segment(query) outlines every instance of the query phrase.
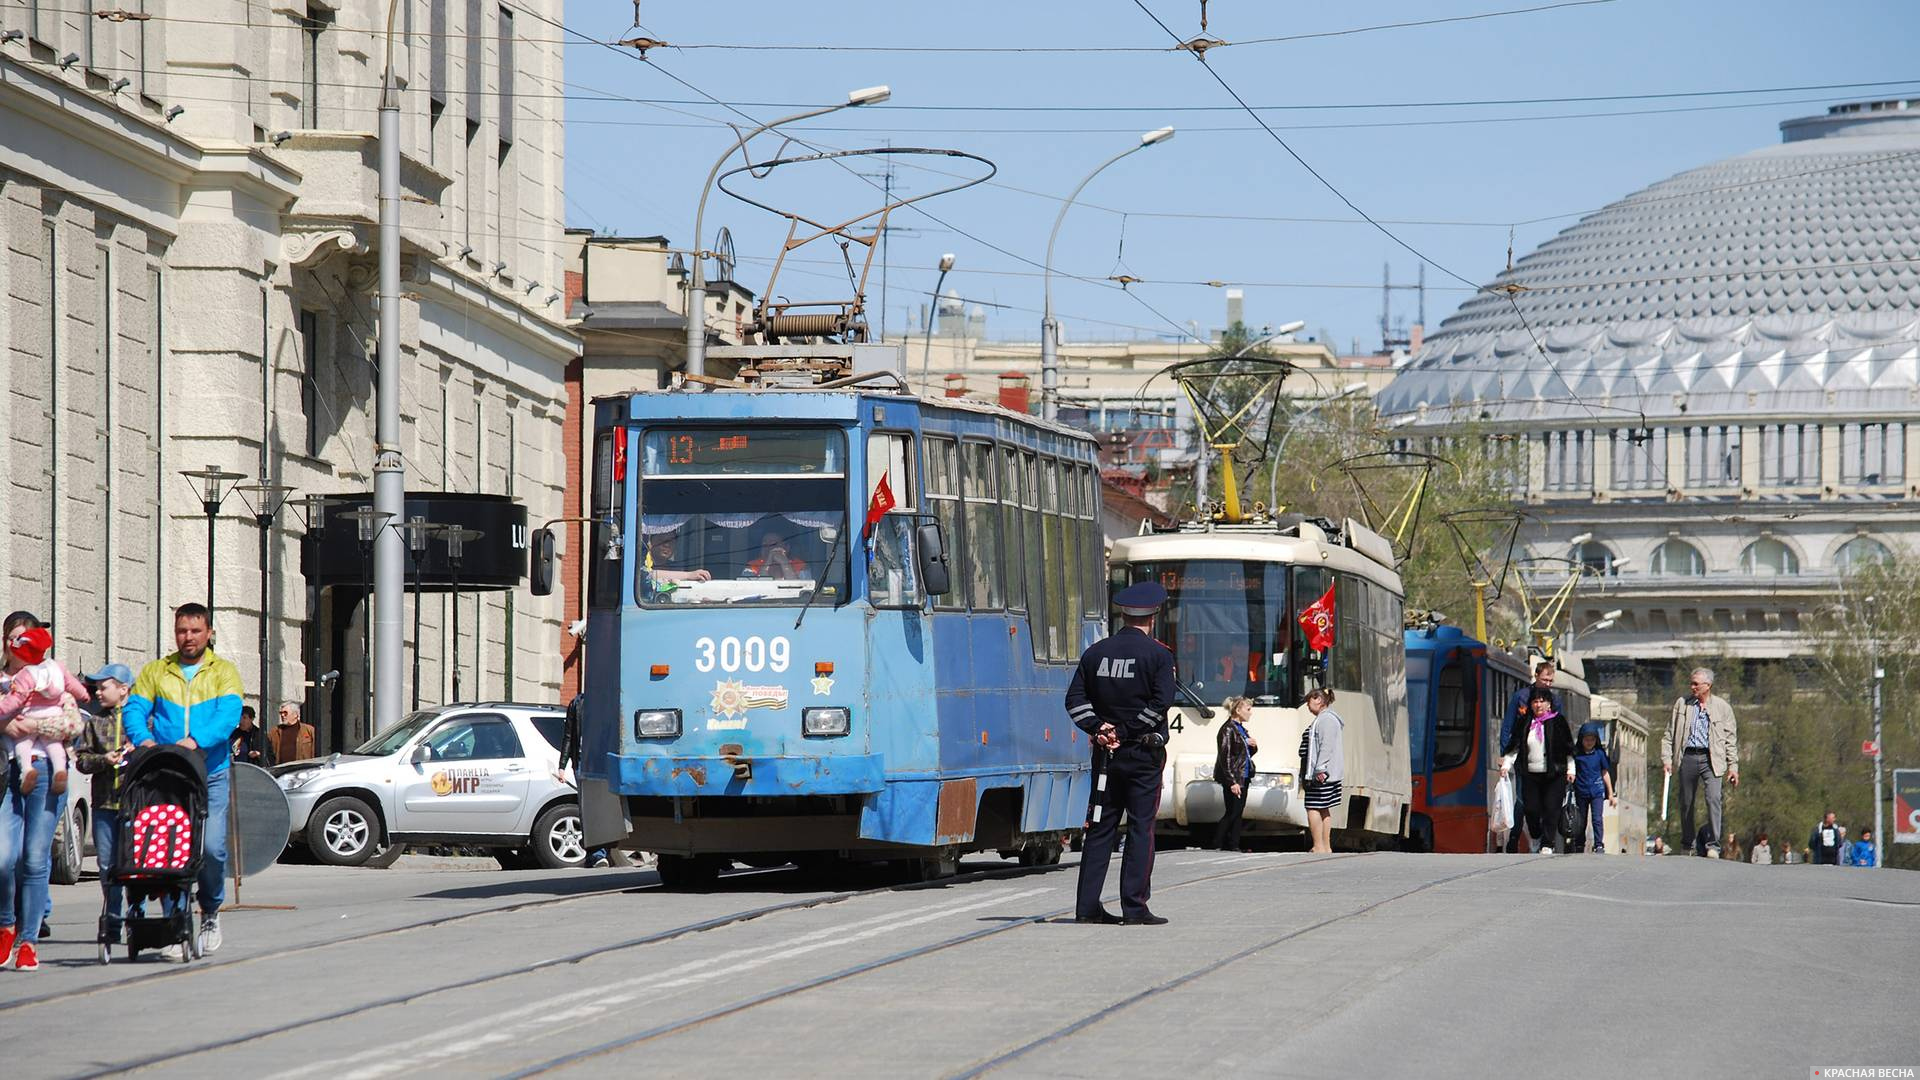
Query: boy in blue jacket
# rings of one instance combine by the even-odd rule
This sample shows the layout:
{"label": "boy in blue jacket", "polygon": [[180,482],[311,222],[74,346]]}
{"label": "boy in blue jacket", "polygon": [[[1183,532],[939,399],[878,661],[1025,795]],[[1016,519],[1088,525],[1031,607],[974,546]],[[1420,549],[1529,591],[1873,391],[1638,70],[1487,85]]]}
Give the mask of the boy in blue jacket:
{"label": "boy in blue jacket", "polygon": [[[1601,744],[1602,726],[1594,721],[1582,726],[1569,778],[1573,784],[1583,833],[1590,814],[1593,854],[1605,854],[1602,800],[1608,806],[1617,805],[1612,778],[1612,763]],[[1570,851],[1578,852],[1583,849],[1584,837],[1577,835],[1570,839]]]}

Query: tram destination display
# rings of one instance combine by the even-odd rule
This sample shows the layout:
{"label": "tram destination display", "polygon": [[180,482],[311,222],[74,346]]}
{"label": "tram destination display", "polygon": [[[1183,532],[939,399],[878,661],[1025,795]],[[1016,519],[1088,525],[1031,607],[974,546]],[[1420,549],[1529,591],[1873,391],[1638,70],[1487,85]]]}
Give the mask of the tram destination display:
{"label": "tram destination display", "polygon": [[806,475],[829,475],[844,472],[841,436],[828,429],[741,427],[648,429],[644,442],[644,474],[650,477],[789,474]]}

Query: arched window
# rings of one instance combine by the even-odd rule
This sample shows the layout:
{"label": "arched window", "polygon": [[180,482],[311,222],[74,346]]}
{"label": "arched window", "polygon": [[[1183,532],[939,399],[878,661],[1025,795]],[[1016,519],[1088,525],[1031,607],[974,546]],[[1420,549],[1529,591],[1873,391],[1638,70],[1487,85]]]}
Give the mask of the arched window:
{"label": "arched window", "polygon": [[1588,569],[1602,575],[1610,576],[1617,575],[1616,563],[1617,555],[1606,545],[1596,541],[1588,541],[1575,548],[1571,557]]}
{"label": "arched window", "polygon": [[1841,546],[1836,552],[1834,558],[1835,567],[1842,572],[1857,571],[1873,565],[1892,562],[1892,552],[1882,543],[1868,536],[1857,536]]}
{"label": "arched window", "polygon": [[1697,548],[1683,540],[1669,539],[1653,551],[1649,566],[1650,573],[1657,575],[1682,575],[1693,576],[1704,575],[1706,571],[1704,558]]}
{"label": "arched window", "polygon": [[1789,547],[1779,540],[1768,537],[1750,543],[1740,556],[1740,569],[1742,573],[1766,576],[1798,575],[1800,569],[1797,556]]}

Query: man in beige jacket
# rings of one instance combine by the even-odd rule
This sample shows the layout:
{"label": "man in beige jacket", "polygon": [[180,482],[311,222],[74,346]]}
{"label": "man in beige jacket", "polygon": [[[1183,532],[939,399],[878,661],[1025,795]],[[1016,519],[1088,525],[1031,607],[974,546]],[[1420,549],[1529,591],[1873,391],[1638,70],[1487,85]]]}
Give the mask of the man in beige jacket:
{"label": "man in beige jacket", "polygon": [[[1739,782],[1737,725],[1732,705],[1712,694],[1714,674],[1710,669],[1696,668],[1690,675],[1691,694],[1676,701],[1662,745],[1661,758],[1666,774],[1680,773],[1680,810],[1684,848],[1695,855],[1707,855],[1709,848],[1718,851],[1720,837],[1724,836],[1722,779],[1736,788]],[[1704,779],[1712,840],[1703,846],[1696,832],[1695,796]]]}

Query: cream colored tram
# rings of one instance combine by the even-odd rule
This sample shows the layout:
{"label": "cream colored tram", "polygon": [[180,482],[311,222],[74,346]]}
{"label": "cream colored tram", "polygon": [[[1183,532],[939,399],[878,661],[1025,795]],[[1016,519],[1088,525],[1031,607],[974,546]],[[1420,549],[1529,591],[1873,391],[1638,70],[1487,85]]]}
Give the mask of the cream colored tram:
{"label": "cream colored tram", "polygon": [[[1155,634],[1175,652],[1179,680],[1213,711],[1211,718],[1184,695],[1173,712],[1157,832],[1169,841],[1207,845],[1224,811],[1224,795],[1213,774],[1226,698],[1246,695],[1255,703],[1249,730],[1258,746],[1242,833],[1242,843],[1305,841],[1306,822],[1299,773],[1299,748],[1309,715],[1302,701],[1308,689],[1328,684],[1337,692],[1333,708],[1344,722],[1345,777],[1342,802],[1331,817],[1337,846],[1366,848],[1392,843],[1407,834],[1411,784],[1403,622],[1404,591],[1388,541],[1351,519],[1340,523],[1289,516],[1265,523],[1193,525],[1113,541],[1109,564],[1111,588],[1151,579],[1168,588],[1169,600]],[[1308,649],[1299,615],[1332,587],[1335,599],[1334,642],[1325,653]]]}

